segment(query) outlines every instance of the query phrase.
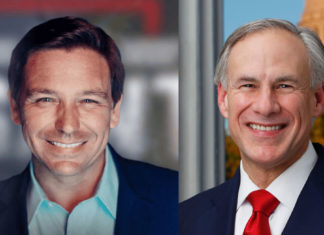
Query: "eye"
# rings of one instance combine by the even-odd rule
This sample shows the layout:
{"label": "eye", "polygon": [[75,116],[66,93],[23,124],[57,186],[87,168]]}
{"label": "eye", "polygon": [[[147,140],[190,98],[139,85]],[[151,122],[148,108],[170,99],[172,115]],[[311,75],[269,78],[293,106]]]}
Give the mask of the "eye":
{"label": "eye", "polygon": [[287,89],[288,88],[292,88],[292,86],[287,84],[279,84],[278,88],[282,88]]}
{"label": "eye", "polygon": [[52,98],[47,97],[43,97],[36,100],[37,103],[44,102],[45,103],[52,102],[55,100]]}
{"label": "eye", "polygon": [[82,102],[88,104],[93,104],[91,103],[97,104],[98,102],[98,101],[91,99],[83,99]]}
{"label": "eye", "polygon": [[257,87],[254,85],[256,84],[244,84],[240,86],[242,87],[240,88],[249,89]]}

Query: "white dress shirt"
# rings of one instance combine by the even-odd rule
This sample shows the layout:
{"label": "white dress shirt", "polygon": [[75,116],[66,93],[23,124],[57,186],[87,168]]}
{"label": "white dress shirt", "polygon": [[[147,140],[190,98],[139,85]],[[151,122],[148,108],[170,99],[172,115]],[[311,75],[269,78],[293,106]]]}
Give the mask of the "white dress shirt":
{"label": "white dress shirt", "polygon": [[[301,158],[292,165],[274,180],[266,189],[269,192],[277,198],[281,202],[269,218],[269,223],[272,235],[281,235],[293,210],[297,200],[312,170],[315,165],[318,158],[313,146],[310,142],[306,151]],[[238,195],[237,208],[235,222],[235,235],[242,235],[246,225],[253,211],[251,204],[245,199],[251,192],[259,189],[251,180],[245,171],[241,161],[240,170],[240,185]]]}

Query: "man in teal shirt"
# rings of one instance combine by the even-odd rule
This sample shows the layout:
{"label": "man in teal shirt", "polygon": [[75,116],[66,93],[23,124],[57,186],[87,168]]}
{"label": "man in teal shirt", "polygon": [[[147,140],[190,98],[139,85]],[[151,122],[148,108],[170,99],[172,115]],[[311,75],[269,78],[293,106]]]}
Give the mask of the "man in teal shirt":
{"label": "man in teal shirt", "polygon": [[30,164],[30,173],[32,181],[30,191],[27,195],[27,204],[28,226],[30,234],[74,234],[94,234],[98,235],[103,234],[113,234],[113,231],[116,218],[117,208],[118,184],[118,178],[116,168],[109,150],[110,149],[106,148],[106,165],[94,196],[86,200],[74,207],[70,214],[68,211],[58,204],[49,200],[37,181],[34,174],[32,161]]}
{"label": "man in teal shirt", "polygon": [[112,39],[101,29],[80,18],[65,17],[51,20],[35,27],[26,34],[13,51],[8,75],[11,118],[15,124],[21,125],[25,140],[32,153],[32,160],[24,172],[0,183],[0,232],[6,234],[44,234],[48,235],[101,234],[177,234],[177,173],[147,164],[124,159],[117,154],[111,146],[107,146],[110,128],[114,128],[118,124],[124,77],[124,69],[118,48]]}

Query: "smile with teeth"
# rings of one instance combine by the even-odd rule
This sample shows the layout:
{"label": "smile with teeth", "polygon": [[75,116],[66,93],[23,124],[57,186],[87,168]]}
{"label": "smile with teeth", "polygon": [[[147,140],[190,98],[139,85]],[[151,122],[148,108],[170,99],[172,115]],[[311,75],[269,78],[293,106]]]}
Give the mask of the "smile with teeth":
{"label": "smile with teeth", "polygon": [[283,128],[283,125],[277,125],[269,126],[265,126],[258,124],[249,124],[249,128],[250,126],[253,130],[266,131],[272,131],[279,130]]}
{"label": "smile with teeth", "polygon": [[71,148],[79,146],[85,142],[80,142],[68,144],[61,143],[53,141],[47,141],[51,144],[62,148]]}

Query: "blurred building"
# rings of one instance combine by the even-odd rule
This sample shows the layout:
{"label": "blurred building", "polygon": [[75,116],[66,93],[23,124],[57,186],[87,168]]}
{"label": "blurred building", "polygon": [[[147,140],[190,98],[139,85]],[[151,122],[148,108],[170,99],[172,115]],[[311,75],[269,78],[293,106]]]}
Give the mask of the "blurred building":
{"label": "blurred building", "polygon": [[[305,0],[305,6],[303,14],[301,20],[299,24],[301,26],[309,27],[310,28],[317,32],[320,37],[321,41],[324,42],[324,2],[320,0]],[[314,120],[312,129],[311,134],[311,141],[314,142],[320,143],[320,144],[324,145],[324,111],[321,115]]]}
{"label": "blurred building", "polygon": [[322,41],[324,41],[324,1],[320,0],[305,0],[305,6],[303,14],[300,22],[299,25],[302,26],[308,27],[312,29],[318,33]]}
{"label": "blurred building", "polygon": [[121,51],[122,57],[126,71],[126,76],[123,101],[119,126],[111,131],[110,141],[120,154],[126,157],[152,163],[160,166],[177,169],[178,157],[178,23],[178,1],[172,0],[81,0],[76,5],[74,0],[0,0],[0,123],[0,179],[6,178],[23,170],[29,160],[31,155],[23,140],[20,129],[11,122],[9,112],[9,105],[7,99],[7,70],[12,49],[27,31],[32,27],[54,17],[69,15],[80,16],[101,27],[115,40]]}

